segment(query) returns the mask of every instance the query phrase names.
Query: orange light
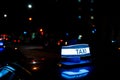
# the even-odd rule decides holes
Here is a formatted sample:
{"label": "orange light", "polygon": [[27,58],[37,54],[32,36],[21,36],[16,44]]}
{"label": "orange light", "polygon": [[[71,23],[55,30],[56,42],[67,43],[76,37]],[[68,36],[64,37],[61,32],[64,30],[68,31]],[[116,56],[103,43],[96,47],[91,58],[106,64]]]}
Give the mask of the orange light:
{"label": "orange light", "polygon": [[33,18],[29,17],[29,21],[32,21],[32,19]]}
{"label": "orange light", "polygon": [[120,47],[118,47],[118,50],[120,50]]}
{"label": "orange light", "polygon": [[41,32],[44,30],[41,28],[40,31]]}
{"label": "orange light", "polygon": [[40,68],[37,66],[33,66],[32,69],[34,71],[36,71]]}

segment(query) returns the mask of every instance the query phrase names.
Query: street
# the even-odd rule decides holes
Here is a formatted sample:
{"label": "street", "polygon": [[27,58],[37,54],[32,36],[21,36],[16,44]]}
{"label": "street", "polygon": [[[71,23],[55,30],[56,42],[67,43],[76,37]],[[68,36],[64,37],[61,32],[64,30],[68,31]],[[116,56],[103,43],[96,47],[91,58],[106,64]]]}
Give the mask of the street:
{"label": "street", "polygon": [[81,75],[74,75],[74,79],[73,76],[71,79],[73,80],[75,79],[78,80],[76,79],[80,80],[78,79],[85,80],[90,80],[90,79],[92,80],[93,78],[92,79],[93,75],[92,76],[94,67],[90,64],[91,65],[79,66],[81,65],[71,68],[70,69],[68,65],[68,68],[61,66],[63,64],[60,64],[61,58],[60,53],[54,52],[54,50],[45,49],[41,46],[27,45],[23,45],[21,46],[17,46],[26,57],[32,59],[39,60],[39,64],[36,64],[40,67],[39,71],[35,72],[34,71],[34,76],[36,80],[42,79],[43,80],[54,80],[52,79],[59,80],[67,80],[71,78],[63,76],[64,71],[69,71],[73,70],[78,71],[82,69],[87,69],[89,73],[85,75],[88,75],[85,77]]}

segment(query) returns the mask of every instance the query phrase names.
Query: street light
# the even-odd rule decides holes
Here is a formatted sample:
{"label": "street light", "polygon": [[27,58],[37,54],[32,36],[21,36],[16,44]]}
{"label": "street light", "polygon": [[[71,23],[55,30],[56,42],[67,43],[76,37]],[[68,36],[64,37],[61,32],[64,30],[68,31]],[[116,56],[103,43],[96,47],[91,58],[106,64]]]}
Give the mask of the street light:
{"label": "street light", "polygon": [[31,9],[32,8],[32,4],[28,4],[28,8]]}
{"label": "street light", "polygon": [[7,17],[7,14],[4,14],[4,17]]}
{"label": "street light", "polygon": [[31,21],[32,21],[32,17],[29,17],[28,20]]}

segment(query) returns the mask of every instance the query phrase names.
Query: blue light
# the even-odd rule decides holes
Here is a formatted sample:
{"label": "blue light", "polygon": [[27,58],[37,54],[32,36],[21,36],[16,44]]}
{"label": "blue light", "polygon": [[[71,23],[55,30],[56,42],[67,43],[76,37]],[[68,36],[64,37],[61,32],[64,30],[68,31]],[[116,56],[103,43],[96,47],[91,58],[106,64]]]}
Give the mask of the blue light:
{"label": "blue light", "polygon": [[92,31],[93,35],[96,31],[96,29],[93,29]]}
{"label": "blue light", "polygon": [[5,48],[0,48],[0,51],[3,51],[4,49]]}
{"label": "blue light", "polygon": [[78,18],[81,19],[81,16],[79,14]]}
{"label": "blue light", "polygon": [[69,33],[66,33],[66,36],[69,36]]}
{"label": "blue light", "polygon": [[81,60],[78,62],[74,62],[70,61],[72,62],[68,61],[65,61],[61,62],[61,64],[66,65],[73,65],[86,64],[91,63],[91,61],[89,60]]}
{"label": "blue light", "polygon": [[24,32],[25,36],[27,33],[25,30]]}
{"label": "blue light", "polygon": [[0,42],[0,46],[3,46],[5,44],[2,42]]}
{"label": "blue light", "polygon": [[75,69],[63,71],[61,74],[61,76],[67,79],[72,79],[81,78],[87,76],[89,72],[89,70],[84,68],[75,68]]}
{"label": "blue light", "polygon": [[12,72],[16,70],[10,66],[4,66],[6,67],[2,67],[0,73],[0,78],[1,78],[10,72]]}

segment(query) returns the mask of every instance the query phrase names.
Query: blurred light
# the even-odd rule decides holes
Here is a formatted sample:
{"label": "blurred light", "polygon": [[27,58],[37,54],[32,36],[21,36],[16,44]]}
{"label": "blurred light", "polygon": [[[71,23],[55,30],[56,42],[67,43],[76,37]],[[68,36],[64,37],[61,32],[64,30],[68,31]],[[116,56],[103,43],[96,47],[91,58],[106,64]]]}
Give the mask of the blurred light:
{"label": "blurred light", "polygon": [[44,32],[41,32],[41,35],[44,35]]}
{"label": "blurred light", "polygon": [[17,50],[19,48],[16,47],[13,49]]}
{"label": "blurred light", "polygon": [[41,28],[40,31],[41,32],[44,30]]}
{"label": "blurred light", "polygon": [[92,27],[95,27],[94,23],[93,25],[92,23]]}
{"label": "blurred light", "polygon": [[8,40],[8,38],[4,39],[7,40]]}
{"label": "blurred light", "polygon": [[68,42],[66,40],[65,45],[68,45]]}
{"label": "blurred light", "polygon": [[66,36],[69,36],[69,33],[66,33]]}
{"label": "blurred light", "polygon": [[4,45],[3,47],[5,48],[7,46]]}
{"label": "blurred light", "polygon": [[14,40],[12,41],[15,43],[18,41]]}
{"label": "blurred light", "polygon": [[44,58],[39,59],[43,61],[46,59]]}
{"label": "blurred light", "polygon": [[120,47],[117,49],[120,50]]}
{"label": "blurred light", "polygon": [[112,43],[115,43],[117,41],[113,40],[112,39]]}
{"label": "blurred light", "polygon": [[32,17],[29,17],[29,21],[32,21]]}
{"label": "blurred light", "polygon": [[81,0],[78,0],[78,2],[81,2]]}
{"label": "blurred light", "polygon": [[59,67],[62,67],[62,64],[58,64]]}
{"label": "blurred light", "polygon": [[58,41],[57,45],[60,45],[60,41]]}
{"label": "blurred light", "polygon": [[31,9],[32,7],[32,5],[30,4],[28,4],[28,8]]}
{"label": "blurred light", "polygon": [[0,46],[3,46],[5,44],[2,42],[0,42]]}
{"label": "blurred light", "polygon": [[96,31],[96,29],[93,29],[92,31],[93,35]]}
{"label": "blurred light", "polygon": [[34,60],[32,60],[32,64],[36,64],[37,62]]}
{"label": "blurred light", "polygon": [[90,11],[93,11],[93,8],[90,8]]}
{"label": "blurred light", "polygon": [[79,19],[81,19],[81,16],[78,16]]}
{"label": "blurred light", "polygon": [[82,35],[79,35],[78,38],[80,41],[82,37]]}
{"label": "blurred light", "polygon": [[36,38],[35,37],[35,33],[32,33],[32,39]]}
{"label": "blurred light", "polygon": [[25,32],[24,30],[23,34],[27,34],[26,30]]}
{"label": "blurred light", "polygon": [[33,66],[32,69],[34,71],[36,71],[40,68],[37,66]]}
{"label": "blurred light", "polygon": [[13,73],[14,73],[15,69],[13,67],[9,66],[3,66],[5,67],[1,68],[0,74],[0,78],[1,78],[10,72]]}
{"label": "blurred light", "polygon": [[94,16],[91,16],[91,19],[94,19]]}
{"label": "blurred light", "polygon": [[3,39],[1,38],[0,38],[1,41]]}
{"label": "blurred light", "polygon": [[62,38],[60,41],[61,42],[63,42]]}
{"label": "blurred light", "polygon": [[63,77],[67,79],[75,79],[79,78],[84,77],[89,73],[89,70],[82,68],[84,69],[75,68],[77,69],[72,70],[68,70],[67,72],[67,70],[62,72],[61,74],[62,76]]}
{"label": "blurred light", "polygon": [[7,16],[7,14],[4,14],[5,19]]}
{"label": "blurred light", "polygon": [[4,49],[5,48],[0,48],[0,51],[3,51]]}
{"label": "blurred light", "polygon": [[94,3],[94,0],[91,0],[91,3]]}
{"label": "blurred light", "polygon": [[20,43],[20,40],[18,40],[18,43]]}

